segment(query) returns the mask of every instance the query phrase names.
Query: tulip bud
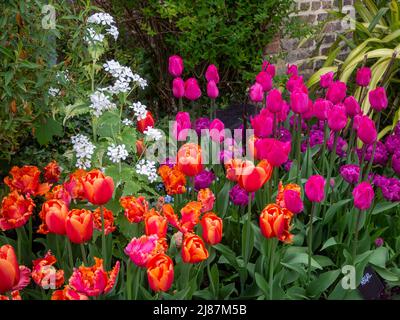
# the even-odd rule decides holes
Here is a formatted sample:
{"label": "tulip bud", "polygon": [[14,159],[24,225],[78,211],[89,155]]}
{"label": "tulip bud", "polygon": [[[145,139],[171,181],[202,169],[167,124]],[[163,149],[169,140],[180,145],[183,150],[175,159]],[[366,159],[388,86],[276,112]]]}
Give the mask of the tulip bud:
{"label": "tulip bud", "polygon": [[379,112],[380,111],[386,108],[388,104],[388,100],[386,94],[385,88],[383,87],[377,87],[376,89],[369,92],[369,101],[373,109]]}
{"label": "tulip bud", "polygon": [[371,78],[371,69],[368,67],[363,67],[359,69],[358,68],[356,75],[356,84],[362,87],[366,87],[369,85]]}
{"label": "tulip bud", "polygon": [[213,64],[212,64],[208,66],[205,75],[206,79],[208,82],[213,81],[216,83],[214,84],[218,84],[219,82],[220,81],[217,67]]}
{"label": "tulip bud", "polygon": [[201,94],[201,91],[197,81],[195,78],[190,78],[185,81],[185,88],[184,86],[185,92],[185,97],[190,100],[193,101],[194,101],[200,98]]}
{"label": "tulip bud", "polygon": [[183,78],[178,77],[174,79],[172,83],[172,89],[174,97],[178,99],[184,97],[185,91]]}
{"label": "tulip bud", "polygon": [[174,55],[169,57],[169,63],[168,70],[170,74],[174,77],[180,77],[183,71],[184,67],[183,60],[180,56],[176,55]]}
{"label": "tulip bud", "polygon": [[212,99],[216,99],[218,97],[219,93],[219,91],[215,81],[214,80],[210,80],[207,84],[207,93],[208,97]]}

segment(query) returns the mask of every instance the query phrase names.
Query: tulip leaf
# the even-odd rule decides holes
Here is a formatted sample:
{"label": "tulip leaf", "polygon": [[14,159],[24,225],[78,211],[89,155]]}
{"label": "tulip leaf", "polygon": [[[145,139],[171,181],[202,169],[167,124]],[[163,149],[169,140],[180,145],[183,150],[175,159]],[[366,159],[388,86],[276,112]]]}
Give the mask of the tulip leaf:
{"label": "tulip leaf", "polygon": [[307,294],[317,298],[326,290],[333,284],[340,274],[341,270],[337,269],[339,270],[334,270],[325,272],[321,274],[315,279],[310,283],[307,289]]}
{"label": "tulip leaf", "polygon": [[[283,262],[289,265],[298,264],[302,264],[307,265],[308,263],[308,254],[306,253],[294,253],[296,254],[291,254],[284,257]],[[311,258],[311,265],[316,268],[318,269],[322,269],[322,266],[313,258]]]}
{"label": "tulip leaf", "polygon": [[240,268],[238,262],[237,262],[235,253],[228,247],[224,245],[220,244],[216,244],[218,245],[213,246],[216,250],[220,252],[225,259],[237,270],[241,269]]}
{"label": "tulip leaf", "polygon": [[384,247],[380,247],[376,249],[375,249],[369,258],[369,262],[374,265],[380,267],[384,268],[388,259],[389,255],[388,253],[388,249]]}
{"label": "tulip leaf", "polygon": [[321,251],[322,251],[329,247],[334,246],[338,244],[336,241],[334,237],[329,238],[326,242],[325,240],[325,242],[320,250]]}
{"label": "tulip leaf", "polygon": [[382,267],[375,266],[374,269],[384,280],[392,282],[400,281],[400,279],[399,275],[396,274],[385,268],[380,268]]}
{"label": "tulip leaf", "polygon": [[379,202],[374,208],[371,213],[373,215],[375,215],[386,211],[398,206],[398,202]]}
{"label": "tulip leaf", "polygon": [[263,292],[264,296],[266,296],[266,298],[269,294],[269,286],[267,282],[264,277],[260,274],[259,273],[255,273],[255,278],[257,285]]}
{"label": "tulip leaf", "polygon": [[325,225],[331,222],[335,215],[335,214],[338,210],[342,211],[344,207],[345,204],[349,203],[352,199],[344,199],[346,200],[341,200],[331,205],[326,212],[325,216],[323,218],[323,224]]}

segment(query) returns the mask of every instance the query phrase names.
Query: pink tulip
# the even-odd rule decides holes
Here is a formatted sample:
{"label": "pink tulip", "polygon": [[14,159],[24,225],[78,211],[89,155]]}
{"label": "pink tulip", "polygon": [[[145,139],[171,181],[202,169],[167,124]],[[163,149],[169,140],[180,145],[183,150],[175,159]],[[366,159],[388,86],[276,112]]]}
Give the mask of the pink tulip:
{"label": "pink tulip", "polygon": [[303,89],[304,85],[302,76],[294,75],[292,75],[289,79],[286,84],[286,87],[289,92],[292,92],[296,90],[297,89]]}
{"label": "pink tulip", "polygon": [[179,141],[186,140],[188,134],[188,130],[189,128],[190,130],[191,126],[190,116],[188,112],[178,112],[176,116],[176,121],[174,122],[173,129],[173,134],[175,138]]}
{"label": "pink tulip", "polygon": [[281,111],[282,109],[282,104],[283,102],[281,92],[277,89],[272,89],[268,94],[266,100],[267,108],[270,112],[275,113],[277,113]]}
{"label": "pink tulip", "polygon": [[213,64],[210,64],[207,68],[205,75],[207,81],[209,82],[213,80],[216,83],[214,84],[218,84],[220,80],[218,71],[217,67]]}
{"label": "pink tulip", "polygon": [[362,117],[363,116],[359,114],[355,116],[354,115],[353,122],[353,128],[354,130],[358,130],[360,121]]}
{"label": "pink tulip", "polygon": [[250,119],[251,125],[254,130],[254,133],[256,137],[261,138],[265,138],[269,137],[272,133],[273,127],[273,118],[265,113],[261,112],[261,113]]}
{"label": "pink tulip", "polygon": [[371,205],[374,198],[374,191],[370,183],[365,181],[360,183],[359,183],[353,190],[352,194],[354,199],[354,206],[360,210],[365,210],[369,209]]}
{"label": "pink tulip", "polygon": [[333,82],[334,76],[334,72],[332,71],[330,72],[328,72],[320,76],[320,86],[323,88],[329,88],[330,86]]}
{"label": "pink tulip", "polygon": [[369,101],[373,109],[379,112],[380,111],[386,108],[388,104],[388,100],[386,94],[385,88],[383,87],[377,87],[376,89],[369,92]]}
{"label": "pink tulip", "polygon": [[265,60],[264,62],[263,60],[262,71],[266,71],[271,77],[272,78],[274,78],[276,73],[276,69],[274,64],[272,64]]}
{"label": "pink tulip", "polygon": [[287,67],[287,71],[286,74],[292,76],[298,76],[298,67],[295,65],[290,65],[290,63]]}
{"label": "pink tulip", "polygon": [[207,84],[207,93],[208,97],[212,99],[216,99],[219,95],[219,91],[215,81],[214,80],[210,80]]}
{"label": "pink tulip", "polygon": [[320,175],[314,175],[310,177],[309,178],[305,185],[305,192],[308,199],[312,202],[320,202],[324,199],[324,195],[325,181],[324,177]]}
{"label": "pink tulip", "polygon": [[262,87],[264,92],[271,90],[273,84],[272,83],[272,78],[269,73],[268,73],[265,71],[260,71],[256,77],[256,82],[260,84]]}
{"label": "pink tulip", "polygon": [[347,118],[345,108],[343,105],[339,104],[333,106],[330,110],[329,109],[327,115],[328,123],[328,127],[333,131],[339,131],[346,127],[347,122]]}
{"label": "pink tulip", "polygon": [[263,90],[262,86],[258,83],[256,82],[255,84],[250,87],[249,95],[252,102],[256,102],[255,103],[264,101],[263,100]]}
{"label": "pink tulip", "polygon": [[194,101],[200,98],[201,94],[201,91],[197,81],[195,78],[190,78],[185,81],[185,97],[190,100]]}
{"label": "pink tulip", "polygon": [[184,97],[185,91],[184,86],[184,82],[182,78],[178,77],[174,79],[172,83],[172,89],[174,97],[179,99],[180,98]]}
{"label": "pink tulip", "polygon": [[345,83],[340,81],[336,81],[331,84],[327,91],[326,98],[332,102],[334,104],[340,103],[346,96],[347,87]]}
{"label": "pink tulip", "polygon": [[184,67],[183,60],[180,56],[176,55],[174,55],[169,57],[169,61],[168,70],[170,74],[174,77],[180,77],[183,71]]}
{"label": "pink tulip", "polygon": [[356,75],[356,81],[357,85],[364,87],[366,87],[369,85],[371,78],[371,69],[368,67],[363,67],[359,69],[358,68]]}
{"label": "pink tulip", "polygon": [[375,123],[367,116],[361,116],[359,120],[358,125],[357,135],[360,140],[365,144],[370,144],[376,141],[377,136],[377,132],[375,127]]}
{"label": "pink tulip", "polygon": [[224,139],[224,131],[225,127],[223,122],[218,119],[214,119],[211,123],[209,128],[210,132],[211,139],[214,141],[218,142],[222,142]]}
{"label": "pink tulip", "polygon": [[318,120],[322,120],[323,121],[327,120],[327,115],[328,111],[333,105],[329,100],[318,98],[314,103],[314,114]]}
{"label": "pink tulip", "polygon": [[308,120],[312,119],[315,115],[314,109],[314,105],[311,99],[309,99],[308,102],[308,110],[302,114],[302,119],[307,120]]}
{"label": "pink tulip", "polygon": [[288,190],[284,191],[284,199],[285,207],[290,211],[295,214],[297,214],[303,211],[304,205],[303,207],[303,202],[300,195],[298,191],[292,190]]}
{"label": "pink tulip", "polygon": [[308,110],[309,104],[309,99],[308,94],[298,90],[292,92],[290,96],[291,110],[295,113],[301,114],[306,112]]}
{"label": "pink tulip", "polygon": [[255,141],[256,156],[258,160],[266,159],[272,166],[277,167],[281,165],[287,161],[291,148],[291,141],[286,142],[282,142],[278,140],[270,138],[266,138],[262,139],[259,139]]}
{"label": "pink tulip", "polygon": [[345,109],[346,109],[346,113],[349,117],[353,117],[356,115],[361,113],[361,109],[359,105],[357,100],[352,96],[348,96],[344,101]]}

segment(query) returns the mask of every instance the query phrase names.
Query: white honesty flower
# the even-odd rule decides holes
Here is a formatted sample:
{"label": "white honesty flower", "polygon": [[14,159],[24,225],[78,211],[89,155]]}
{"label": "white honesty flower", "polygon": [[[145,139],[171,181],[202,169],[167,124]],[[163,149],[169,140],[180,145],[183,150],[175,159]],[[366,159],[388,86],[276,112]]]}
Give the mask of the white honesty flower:
{"label": "white honesty flower", "polygon": [[123,125],[127,126],[131,126],[133,125],[133,121],[127,118],[126,118],[122,120]]}
{"label": "white honesty flower", "polygon": [[107,154],[112,162],[117,163],[121,162],[121,160],[125,160],[126,159],[128,155],[128,151],[126,150],[126,146],[123,144],[119,145],[111,144],[107,149]]}
{"label": "white honesty flower", "polygon": [[161,130],[150,127],[149,127],[143,132],[147,139],[153,141],[157,141],[161,139],[162,138],[162,134]]}
{"label": "white honesty flower", "polygon": [[48,94],[53,97],[57,96],[60,92],[60,89],[52,87],[50,87],[48,91]]}
{"label": "white honesty flower", "polygon": [[158,177],[157,172],[154,161],[150,161],[143,159],[136,164],[136,173],[142,175],[147,176],[148,179],[151,183],[157,180]]}
{"label": "white honesty flower", "polygon": [[113,26],[115,23],[114,19],[111,15],[107,13],[100,12],[92,15],[88,18],[87,22],[90,23],[101,25]]}
{"label": "white honesty flower", "polygon": [[84,37],[84,41],[88,44],[90,45],[101,42],[100,43],[104,41],[105,36],[102,34],[93,29],[94,28],[89,27],[86,31],[87,31],[87,35]]}
{"label": "white honesty flower", "polygon": [[71,137],[71,141],[73,145],[73,149],[76,155],[77,161],[75,166],[81,169],[89,169],[91,166],[91,159],[93,154],[96,147],[91,142],[87,136],[80,134]]}
{"label": "white honesty flower", "polygon": [[132,106],[129,107],[134,110],[134,113],[138,121],[141,120],[145,119],[147,115],[147,108],[145,105],[138,101],[138,102],[133,103]]}
{"label": "white honesty flower", "polygon": [[97,90],[97,91],[93,93],[90,97],[91,103],[90,108],[93,109],[93,114],[97,117],[101,116],[104,111],[111,110],[116,108],[116,105],[110,101],[109,97],[107,96],[102,92],[104,90]]}

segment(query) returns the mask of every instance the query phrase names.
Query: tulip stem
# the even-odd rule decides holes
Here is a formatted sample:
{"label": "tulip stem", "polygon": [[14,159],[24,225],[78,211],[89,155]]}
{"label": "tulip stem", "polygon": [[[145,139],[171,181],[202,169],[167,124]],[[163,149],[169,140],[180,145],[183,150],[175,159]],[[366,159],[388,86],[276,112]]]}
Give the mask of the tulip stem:
{"label": "tulip stem", "polygon": [[301,114],[298,114],[298,121],[297,144],[297,158],[296,156],[297,162],[297,183],[300,184],[301,182],[301,128],[302,130],[301,121]]}
{"label": "tulip stem", "polygon": [[141,281],[141,268],[137,267],[135,268],[136,270],[135,279],[135,283],[133,299],[136,300],[138,299],[138,291]]}
{"label": "tulip stem", "polygon": [[24,228],[22,227],[18,228],[16,228],[17,240],[17,246],[18,262],[21,263],[22,263],[22,235],[21,228]]}
{"label": "tulip stem", "polygon": [[[334,139],[333,148],[330,155],[330,161],[328,171],[327,178],[325,186],[325,196],[327,200],[328,198],[328,192],[330,187],[330,183],[334,161],[336,157],[336,152],[338,140],[339,137],[338,132],[335,132],[334,135]],[[324,209],[324,213],[325,213],[326,207],[325,205]]]}
{"label": "tulip stem", "polygon": [[103,206],[101,204],[100,209],[101,216],[102,230],[102,254],[105,266],[108,267],[108,262],[106,250],[106,246],[105,229],[104,212]]}
{"label": "tulip stem", "polygon": [[126,287],[127,285],[127,300],[132,300],[132,284],[131,267],[131,263],[130,259],[128,259],[127,264],[126,270],[127,276],[127,282]]}
{"label": "tulip stem", "polygon": [[273,237],[271,240],[270,238],[270,256],[269,275],[269,288],[270,292],[269,297],[270,300],[273,300],[273,287],[274,269],[274,264],[276,241]]}
{"label": "tulip stem", "polygon": [[85,248],[83,243],[80,244],[80,245],[82,257],[83,261],[86,267],[87,265],[88,267],[88,262],[87,260]]}
{"label": "tulip stem", "polygon": [[328,141],[329,133],[329,129],[327,125],[326,121],[324,121],[324,140],[323,144],[321,148],[320,163],[320,167],[322,163],[322,171],[324,174],[325,170],[325,160],[324,162],[325,156],[326,146]]}
{"label": "tulip stem", "polygon": [[67,237],[65,238],[66,240],[66,244],[68,252],[70,266],[71,268],[71,272],[73,271],[74,267],[74,263],[72,249],[71,243]]}
{"label": "tulip stem", "polygon": [[353,147],[355,144],[355,131],[353,128],[354,119],[352,117],[350,123],[349,127],[350,131],[351,131],[349,141],[348,149],[347,162],[348,164],[352,162],[353,152]]}
{"label": "tulip stem", "polygon": [[361,219],[361,210],[357,210],[357,215],[355,223],[355,234],[354,239],[352,256],[353,264],[355,263],[356,253],[357,253],[358,241],[359,228]]}
{"label": "tulip stem", "polygon": [[313,220],[315,213],[315,209],[316,207],[315,202],[312,202],[311,213],[309,222],[308,233],[308,261],[307,278],[307,282],[310,282],[311,274],[311,266],[312,248],[313,228]]}

